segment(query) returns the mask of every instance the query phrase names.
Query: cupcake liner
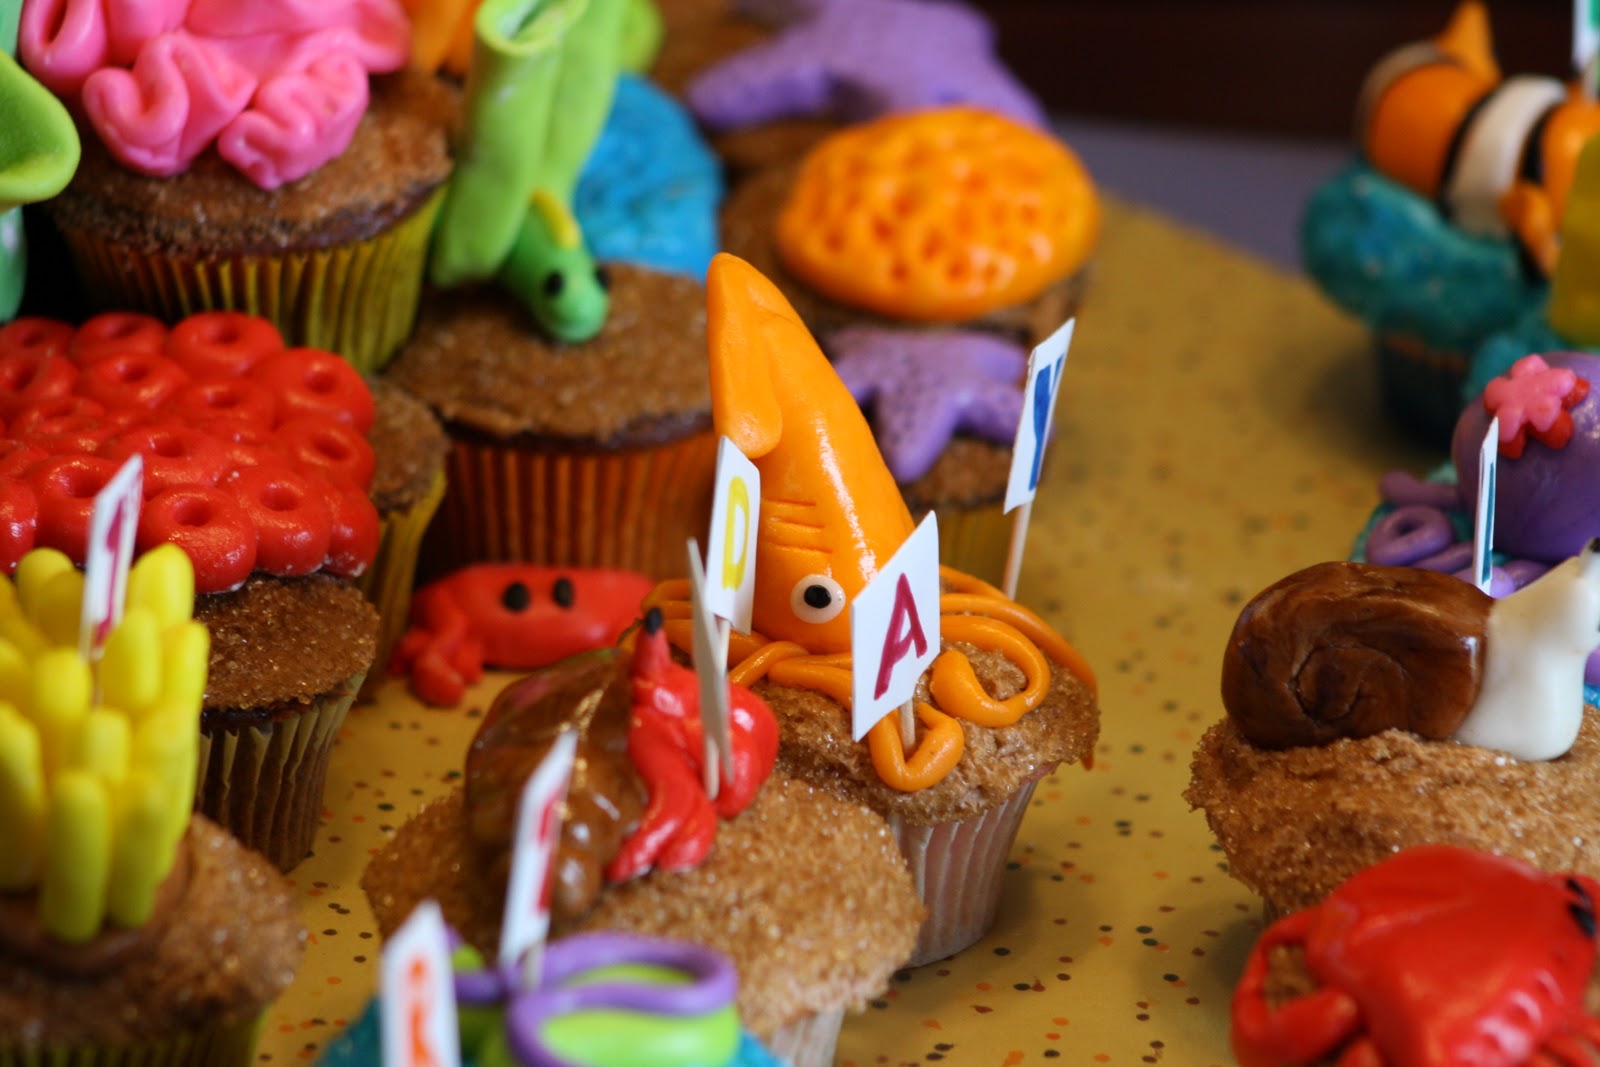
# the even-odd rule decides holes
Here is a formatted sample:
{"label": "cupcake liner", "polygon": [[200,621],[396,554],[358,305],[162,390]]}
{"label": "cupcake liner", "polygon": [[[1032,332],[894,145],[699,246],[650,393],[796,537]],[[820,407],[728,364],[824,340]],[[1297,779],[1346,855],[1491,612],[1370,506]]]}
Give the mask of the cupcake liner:
{"label": "cupcake liner", "polygon": [[810,1015],[779,1030],[765,1043],[770,1052],[791,1067],[831,1067],[845,1010],[841,1007]]}
{"label": "cupcake liner", "polygon": [[276,868],[287,873],[310,853],[318,826],[329,756],[336,735],[365,676],[358,673],[331,693],[312,702],[303,710],[269,722],[244,726],[201,727],[196,810],[223,826],[248,847],[261,852]]}
{"label": "cupcake liner", "polygon": [[443,190],[428,197],[418,209],[373,238],[323,249],[287,250],[275,255],[185,255],[113,242],[94,232],[77,228],[63,234],[90,298],[102,308],[143,310],[174,322],[202,310],[229,309],[263,316],[276,324],[290,345],[307,345],[339,353],[364,374],[381,369],[409,336],[417,308],[428,240]]}
{"label": "cupcake liner", "polygon": [[708,430],[659,446],[601,452],[550,452],[522,447],[455,440],[449,457],[447,494],[424,551],[429,574],[439,574],[483,561],[517,561],[558,566],[626,568],[663,580],[686,573],[685,540],[705,537],[715,462],[715,438]]}
{"label": "cupcake liner", "polygon": [[[1004,499],[988,504],[969,506],[952,505],[936,507],[940,549],[940,563],[999,587],[1003,580],[1005,564],[1009,551],[1013,520],[1003,511]],[[926,508],[913,516],[918,524],[926,512]]]}
{"label": "cupcake liner", "polygon": [[390,651],[407,625],[410,604],[423,537],[445,494],[446,479],[442,468],[435,476],[427,490],[410,508],[383,515],[378,551],[371,565],[354,583],[379,612],[380,620],[374,665],[362,685],[357,700],[371,700],[386,677]]}
{"label": "cupcake liner", "polygon": [[913,955],[905,966],[917,966],[952,956],[980,939],[995,922],[1006,862],[1018,829],[1038,781],[1055,769],[1053,763],[1032,780],[1024,783],[1007,802],[969,819],[928,825],[907,824],[897,813],[887,818],[911,870],[918,893],[928,912]]}
{"label": "cupcake liner", "polygon": [[10,1049],[0,1046],[0,1067],[245,1067],[252,1062],[261,1026],[265,1016],[264,1012],[231,1023],[212,1022],[197,1030],[190,1030],[161,1039],[118,1045],[51,1045],[30,1049]]}
{"label": "cupcake liner", "polygon": [[1462,407],[1462,392],[1466,377],[1468,358],[1464,353],[1434,348],[1414,336],[1390,332],[1378,334],[1375,340],[1384,402],[1393,417],[1427,441],[1448,445]]}

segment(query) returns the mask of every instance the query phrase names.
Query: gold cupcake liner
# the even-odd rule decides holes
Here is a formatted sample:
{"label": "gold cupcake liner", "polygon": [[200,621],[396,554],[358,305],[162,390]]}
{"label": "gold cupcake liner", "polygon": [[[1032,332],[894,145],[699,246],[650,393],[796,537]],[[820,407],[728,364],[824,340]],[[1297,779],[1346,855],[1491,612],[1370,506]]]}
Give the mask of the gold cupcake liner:
{"label": "gold cupcake liner", "polygon": [[558,566],[626,568],[660,579],[686,574],[685,540],[706,538],[715,463],[716,438],[707,430],[660,446],[604,452],[548,452],[522,447],[454,441],[448,464],[448,484],[443,504],[425,550],[430,573],[441,573],[483,561],[517,561]]}
{"label": "gold cupcake liner", "polygon": [[333,692],[311,702],[305,709],[269,722],[241,727],[201,728],[195,809],[221,825],[247,846],[260,852],[278,869],[287,873],[310,853],[319,823],[328,761],[335,737],[363,681],[364,673],[349,678]]}
{"label": "gold cupcake liner", "polygon": [[364,374],[381,370],[409,336],[415,317],[429,238],[443,190],[430,195],[419,208],[374,238],[323,249],[285,251],[275,255],[181,255],[113,242],[90,230],[73,230],[63,235],[91,299],[103,308],[143,310],[173,323],[199,311],[221,309],[244,311],[272,320],[291,346],[304,345],[337,352]]}
{"label": "gold cupcake liner", "polygon": [[1007,802],[969,819],[928,825],[909,824],[893,813],[887,819],[912,873],[917,892],[929,913],[919,933],[917,946],[906,966],[913,967],[947,958],[975,943],[988,931],[996,919],[1006,863],[1017,832],[1038,781],[1054,770],[1054,763],[1020,788]]}
{"label": "gold cupcake liner", "polygon": [[[1003,499],[989,504],[965,507],[957,505],[941,506],[934,509],[937,513],[941,563],[998,587],[1003,581],[1005,564],[1009,551],[1013,519],[1003,512]],[[914,514],[914,520],[920,523],[927,510]]]}
{"label": "gold cupcake liner", "polygon": [[[46,1045],[38,1048],[16,1049],[0,1046],[0,1067],[244,1067],[252,1063],[265,1012],[234,1022],[211,1022],[198,1029],[186,1031],[161,1039],[117,1045]],[[115,1005],[107,1005],[107,1011],[115,1011]]]}
{"label": "gold cupcake liner", "polygon": [[844,1008],[840,1007],[813,1014],[781,1028],[765,1043],[768,1050],[782,1062],[793,1067],[830,1067],[834,1064],[836,1046],[844,1015]]}
{"label": "gold cupcake liner", "polygon": [[379,550],[371,565],[354,583],[376,608],[380,617],[376,657],[358,695],[357,700],[372,700],[386,677],[390,652],[407,625],[411,598],[423,537],[445,494],[446,479],[442,467],[435,475],[425,493],[410,508],[382,516]]}

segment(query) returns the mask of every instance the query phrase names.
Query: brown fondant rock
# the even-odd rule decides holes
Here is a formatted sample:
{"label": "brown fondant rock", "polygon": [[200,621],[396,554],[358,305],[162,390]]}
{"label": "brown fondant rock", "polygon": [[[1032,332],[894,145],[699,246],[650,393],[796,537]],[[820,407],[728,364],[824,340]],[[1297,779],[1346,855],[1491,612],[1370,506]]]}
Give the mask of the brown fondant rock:
{"label": "brown fondant rock", "polygon": [[1283,748],[1370,736],[1391,728],[1405,729],[1434,740],[1451,737],[1471,707],[1479,690],[1485,629],[1491,598],[1469,583],[1449,575],[1415,569],[1337,562],[1317,565],[1288,576],[1262,592],[1240,614],[1224,656],[1221,694],[1228,713],[1246,739],[1263,748]]}

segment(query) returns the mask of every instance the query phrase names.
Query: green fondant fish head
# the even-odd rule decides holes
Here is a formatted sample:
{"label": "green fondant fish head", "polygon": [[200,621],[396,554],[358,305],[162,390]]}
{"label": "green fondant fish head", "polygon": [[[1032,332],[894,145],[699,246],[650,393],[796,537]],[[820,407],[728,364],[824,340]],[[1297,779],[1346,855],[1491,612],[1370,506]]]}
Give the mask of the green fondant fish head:
{"label": "green fondant fish head", "polygon": [[80,155],[80,144],[75,126],[64,105],[11,58],[20,4],[0,0],[0,131],[0,323],[13,317],[20,303],[25,272],[25,254],[20,217],[13,212],[20,205],[51,198],[64,188],[76,169]]}
{"label": "green fondant fish head", "polygon": [[597,265],[585,245],[575,219],[563,204],[542,190],[535,190],[513,248],[500,270],[499,279],[553,339],[566,343],[579,343],[593,338],[603,326],[609,307],[608,281],[604,268]]}

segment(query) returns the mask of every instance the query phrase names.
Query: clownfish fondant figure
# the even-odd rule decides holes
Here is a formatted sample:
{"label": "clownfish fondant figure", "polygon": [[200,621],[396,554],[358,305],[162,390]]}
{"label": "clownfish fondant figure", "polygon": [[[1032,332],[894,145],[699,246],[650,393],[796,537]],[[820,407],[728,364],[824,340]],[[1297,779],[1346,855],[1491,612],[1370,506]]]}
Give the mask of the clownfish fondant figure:
{"label": "clownfish fondant figure", "polygon": [[1553,78],[1529,75],[1503,77],[1493,56],[1487,12],[1480,0],[1464,0],[1438,37],[1400,47],[1379,61],[1368,74],[1359,98],[1356,122],[1360,149],[1375,169],[1437,204],[1441,212],[1464,232],[1482,236],[1514,238],[1540,274],[1551,275],[1558,253],[1558,234],[1582,148],[1600,128],[1600,104],[1586,96],[1577,80],[1568,87]]}

